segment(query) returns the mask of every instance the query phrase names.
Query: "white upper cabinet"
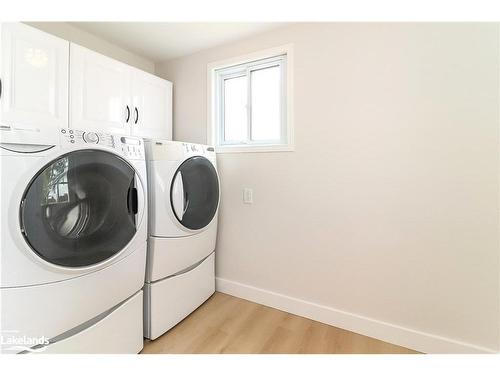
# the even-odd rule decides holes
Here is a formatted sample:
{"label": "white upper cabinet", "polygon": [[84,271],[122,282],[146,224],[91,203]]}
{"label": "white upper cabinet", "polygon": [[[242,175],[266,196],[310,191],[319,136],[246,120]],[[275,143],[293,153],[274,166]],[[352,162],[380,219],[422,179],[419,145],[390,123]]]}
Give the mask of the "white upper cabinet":
{"label": "white upper cabinet", "polygon": [[172,136],[172,83],[145,72],[72,43],[70,59],[70,127],[134,135],[146,138],[159,138],[171,140]]}
{"label": "white upper cabinet", "polygon": [[28,139],[31,132],[34,138],[43,139],[43,134],[52,132],[59,127],[68,127],[68,79],[69,57],[69,42],[20,23],[2,23],[0,27],[1,40],[0,75],[1,83],[0,106],[0,124],[2,131],[2,139],[11,138],[18,132],[22,131]]}
{"label": "white upper cabinet", "polygon": [[146,138],[172,139],[172,83],[80,46],[20,23],[0,23],[0,142],[18,143],[21,138],[25,142],[52,142],[55,134],[57,139],[58,129],[67,127],[129,135],[131,134]]}
{"label": "white upper cabinet", "polygon": [[150,74],[134,69],[132,85],[133,106],[132,123],[132,135],[147,138],[163,139],[172,140],[172,83]]}
{"label": "white upper cabinet", "polygon": [[70,128],[87,129],[125,134],[130,134],[130,127],[132,120],[131,91],[131,81],[132,75],[131,67],[127,65],[72,43],[71,45],[70,66]]}

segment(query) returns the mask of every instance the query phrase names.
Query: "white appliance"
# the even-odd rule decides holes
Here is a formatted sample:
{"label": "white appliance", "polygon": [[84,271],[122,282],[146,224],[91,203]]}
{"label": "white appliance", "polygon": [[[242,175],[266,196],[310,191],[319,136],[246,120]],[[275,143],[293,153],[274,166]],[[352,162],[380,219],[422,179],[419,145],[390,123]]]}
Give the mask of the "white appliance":
{"label": "white appliance", "polygon": [[214,264],[217,227],[217,215],[220,196],[219,180],[216,168],[216,154],[211,146],[159,140],[146,141],[146,153],[148,173],[149,199],[149,233],[144,305],[144,327],[145,337],[155,339],[171,328],[192,312],[215,292]]}
{"label": "white appliance", "polygon": [[146,258],[147,224],[147,180],[143,141],[139,138],[68,129],[48,131],[38,137],[31,135],[27,138],[21,130],[0,130],[1,186],[1,306],[2,352],[39,351],[65,353],[137,353],[143,348],[142,318],[144,273]]}

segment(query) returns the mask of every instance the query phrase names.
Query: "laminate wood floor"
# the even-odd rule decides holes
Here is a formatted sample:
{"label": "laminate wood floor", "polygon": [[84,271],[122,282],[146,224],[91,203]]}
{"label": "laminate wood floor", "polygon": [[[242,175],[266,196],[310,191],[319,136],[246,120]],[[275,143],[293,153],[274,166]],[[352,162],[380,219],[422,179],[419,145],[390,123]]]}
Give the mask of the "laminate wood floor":
{"label": "laminate wood floor", "polygon": [[396,354],[405,354],[416,353],[415,351],[341,329],[228,295],[216,292],[211,298],[175,327],[154,341],[145,340],[144,347],[141,353],[149,354],[158,353],[186,354],[209,353],[237,353],[241,354],[260,353],[301,354],[337,353],[348,354],[352,353],[363,354],[373,353]]}

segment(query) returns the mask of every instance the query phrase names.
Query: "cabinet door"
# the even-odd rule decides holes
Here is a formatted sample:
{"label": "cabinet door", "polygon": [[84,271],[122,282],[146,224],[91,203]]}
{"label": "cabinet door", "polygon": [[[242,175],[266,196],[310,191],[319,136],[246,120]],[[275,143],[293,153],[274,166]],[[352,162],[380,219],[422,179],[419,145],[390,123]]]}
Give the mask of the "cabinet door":
{"label": "cabinet door", "polygon": [[114,133],[129,134],[132,112],[130,96],[132,68],[127,65],[72,43],[70,48],[71,52],[70,59],[70,128],[88,129],[113,132]]}
{"label": "cabinet door", "polygon": [[133,95],[132,134],[138,136],[146,138],[172,140],[172,83],[168,81],[147,73],[138,70],[134,70],[132,87]]}
{"label": "cabinet door", "polygon": [[18,131],[26,133],[32,133],[42,139],[47,132],[52,133],[60,127],[68,127],[68,78],[69,56],[69,42],[20,23],[5,23],[0,25],[1,37],[0,77],[1,81],[0,114],[0,124],[3,130],[11,130],[11,136]]}

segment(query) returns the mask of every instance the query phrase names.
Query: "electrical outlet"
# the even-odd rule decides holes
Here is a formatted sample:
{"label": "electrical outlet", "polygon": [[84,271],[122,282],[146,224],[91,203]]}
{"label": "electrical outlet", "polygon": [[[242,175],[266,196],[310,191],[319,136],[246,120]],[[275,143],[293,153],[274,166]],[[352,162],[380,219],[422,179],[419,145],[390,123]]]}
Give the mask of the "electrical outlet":
{"label": "electrical outlet", "polygon": [[249,188],[244,188],[243,195],[243,199],[244,203],[248,204],[252,204],[253,202],[253,189]]}

